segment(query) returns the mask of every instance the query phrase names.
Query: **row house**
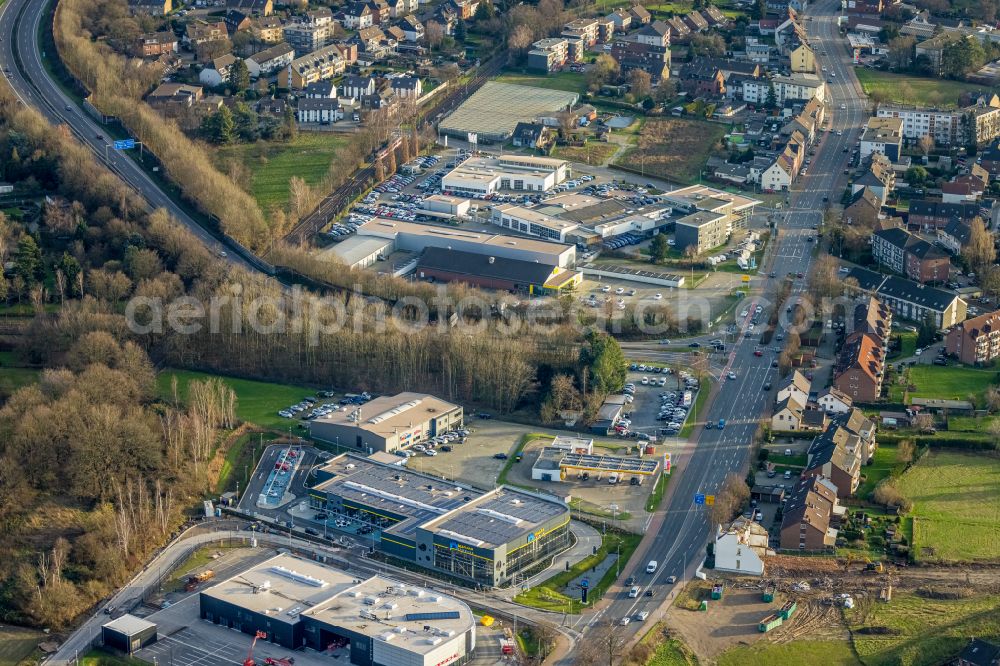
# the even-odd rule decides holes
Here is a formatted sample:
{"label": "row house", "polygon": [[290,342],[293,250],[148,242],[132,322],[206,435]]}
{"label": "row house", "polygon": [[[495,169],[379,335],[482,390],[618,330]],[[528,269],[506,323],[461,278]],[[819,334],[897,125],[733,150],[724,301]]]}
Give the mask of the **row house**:
{"label": "row house", "polygon": [[985,192],[987,184],[977,177],[970,175],[964,175],[955,178],[951,181],[943,184],[941,188],[942,194],[942,203],[948,203],[975,202],[982,198]]}
{"label": "row house", "polygon": [[975,217],[982,217],[990,227],[994,215],[992,202],[970,202],[948,203],[938,200],[919,199],[910,201],[908,224],[928,230],[943,228],[955,219],[969,225]]}
{"label": "row house", "polygon": [[1000,357],[1000,311],[994,311],[964,321],[951,329],[945,337],[945,349],[948,354],[958,359],[961,363],[969,365],[986,365]]}
{"label": "row house", "polygon": [[697,11],[693,11],[683,16],[684,22],[693,33],[701,33],[707,31],[709,28],[709,22]]}
{"label": "row house", "polygon": [[950,222],[942,228],[937,229],[937,238],[942,247],[953,254],[957,254],[961,253],[962,249],[967,246],[971,237],[971,225],[956,219]]}
{"label": "row house", "polygon": [[359,76],[351,75],[344,78],[341,84],[341,97],[353,100],[359,100],[364,97],[369,96],[374,94],[377,88],[377,83],[375,78],[371,76]]}
{"label": "row house", "polygon": [[793,13],[776,28],[774,34],[775,44],[779,51],[783,55],[789,55],[794,48],[801,44],[808,43],[807,33],[796,17]]}
{"label": "row house", "polygon": [[892,310],[893,316],[920,323],[929,322],[941,331],[966,320],[967,303],[953,292],[915,282],[902,277],[884,275],[859,267],[853,267],[845,277],[845,283],[856,285],[852,288],[860,292],[875,295]]}
{"label": "row house", "polygon": [[827,479],[836,487],[838,499],[847,499],[855,493],[860,483],[862,467],[860,442],[857,437],[844,428],[834,423],[812,441],[807,452],[807,463],[802,473],[803,479],[808,477]]}
{"label": "row house", "polygon": [[815,73],[817,70],[815,54],[812,48],[807,43],[802,43],[791,50],[789,54],[791,71],[794,73]]}
{"label": "row house", "polygon": [[185,35],[183,39],[184,43],[192,48],[210,42],[223,40],[228,38],[228,29],[223,21],[208,22],[202,21],[196,21],[187,25]]}
{"label": "row house", "polygon": [[173,10],[173,5],[172,0],[128,0],[128,9],[131,15],[136,16],[164,16]]}
{"label": "row house", "polygon": [[623,74],[635,69],[646,71],[654,84],[669,77],[671,57],[668,27],[663,22],[657,21],[623,37],[616,39],[612,44],[611,55],[618,63]]}
{"label": "row house", "polygon": [[1000,141],[995,141],[979,154],[979,166],[985,169],[991,179],[995,179],[1000,178]]}
{"label": "row house", "polygon": [[330,124],[341,120],[344,116],[343,109],[337,99],[323,98],[305,98],[299,100],[296,112],[297,122],[301,124]]}
{"label": "row house", "polygon": [[679,17],[675,16],[665,20],[669,28],[669,36],[671,43],[679,44],[686,43],[690,40],[691,30],[685,22]]}
{"label": "row house", "polygon": [[565,24],[562,33],[563,37],[582,40],[586,47],[591,47],[599,43],[607,43],[612,39],[614,31],[614,23],[605,17],[590,19],[578,19]]}
{"label": "row house", "polygon": [[965,143],[965,118],[962,112],[954,110],[945,110],[899,106],[879,105],[876,114],[878,118],[897,118],[902,121],[901,130],[902,136],[907,142],[914,143],[927,136],[931,137],[935,143],[942,146],[959,145]]}
{"label": "row house", "polygon": [[794,130],[788,138],[787,142],[772,164],[761,175],[760,185],[764,191],[773,192],[787,191],[801,170],[807,150],[807,143],[804,135],[798,130]]}
{"label": "row house", "polygon": [[268,16],[272,14],[274,9],[274,5],[273,0],[225,0],[225,6],[227,10],[237,10],[249,15],[256,16]]}
{"label": "row house", "polygon": [[862,134],[860,141],[860,159],[864,159],[873,153],[880,153],[893,162],[898,161],[902,153],[902,119],[889,117],[876,117],[869,119],[866,127]]}
{"label": "row house", "polygon": [[872,255],[876,263],[908,278],[922,283],[947,281],[951,266],[949,255],[935,245],[910,233],[901,227],[891,227],[875,231],[872,235]]}
{"label": "row house", "polygon": [[251,17],[239,10],[233,9],[226,12],[223,19],[229,33],[231,35],[250,29],[253,23]]}
{"label": "row house", "polygon": [[389,79],[389,85],[391,90],[398,98],[416,100],[422,95],[422,82],[419,77],[403,75],[405,76],[394,76]]}
{"label": "row house", "polygon": [[829,480],[812,475],[799,480],[789,494],[788,499],[783,508],[779,542],[781,548],[786,550],[819,551],[831,550],[835,548],[840,522],[846,510],[839,504],[837,487]]}
{"label": "row house", "polygon": [[295,55],[294,49],[288,43],[281,43],[254,54],[245,60],[250,76],[255,79],[264,76],[269,76],[281,69],[287,67],[293,62]]}
{"label": "row house", "polygon": [[860,225],[868,227],[874,227],[879,218],[882,206],[882,200],[871,187],[862,187],[850,196],[844,208],[843,221],[849,225]]}
{"label": "row house", "polygon": [[288,68],[279,71],[279,86],[300,90],[305,88],[312,83],[332,78],[344,72],[347,66],[357,61],[358,53],[356,45],[335,43],[301,57],[296,58]]}
{"label": "row house", "polygon": [[405,41],[414,43],[422,41],[425,35],[425,28],[422,22],[413,15],[409,15],[401,19],[399,26],[403,32]]}

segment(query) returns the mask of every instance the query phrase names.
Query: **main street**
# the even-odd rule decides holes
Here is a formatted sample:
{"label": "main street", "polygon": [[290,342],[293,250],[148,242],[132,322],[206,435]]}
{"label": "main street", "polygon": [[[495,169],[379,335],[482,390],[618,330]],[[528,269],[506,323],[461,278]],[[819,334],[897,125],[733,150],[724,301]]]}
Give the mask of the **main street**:
{"label": "main street", "polygon": [[[708,422],[726,419],[725,429],[701,430],[681,469],[675,471],[669,500],[663,512],[653,517],[647,535],[622,577],[634,575],[643,593],[636,599],[628,598],[626,588],[611,588],[612,602],[594,614],[580,618],[589,625],[615,623],[642,610],[652,611],[667,603],[674,586],[665,582],[670,575],[680,578],[700,562],[713,527],[709,524],[706,507],[694,505],[695,493],[711,494],[721,489],[725,477],[732,472],[742,477],[747,472],[751,440],[775,393],[762,390],[764,382],[777,379],[771,366],[774,354],[769,352],[760,357],[754,355],[760,335],[745,332],[731,348],[724,376],[731,370],[736,379],[721,379],[714,399],[705,414]],[[770,271],[778,276],[767,285],[771,294],[785,274],[808,274],[816,244],[806,240],[816,234],[812,227],[821,223],[825,196],[835,202],[846,183],[842,173],[850,155],[843,150],[856,142],[867,117],[867,103],[856,80],[844,41],[839,37],[835,14],[839,5],[828,1],[817,4],[806,24],[821,66],[828,70],[821,75],[830,81],[828,113],[832,118],[831,131],[822,139],[808,172],[789,196],[790,207],[779,214],[777,245]],[[648,561],[655,560],[660,564],[653,575],[645,574]],[[645,630],[634,624],[620,630],[623,635]],[[768,304],[764,307],[778,307],[784,309],[784,304]],[[753,311],[739,324],[745,327]],[[804,279],[799,279],[796,288],[804,287]]]}
{"label": "main street", "polygon": [[[112,149],[106,128],[77,107],[75,101],[62,90],[45,68],[39,39],[41,22],[46,15],[47,3],[39,0],[7,0],[0,9],[0,69],[22,103],[36,108],[51,125],[66,125],[81,143],[91,149],[97,160],[118,176],[149,203],[150,209],[163,208],[214,253],[221,255],[225,249],[222,243],[204,228],[169,197],[136,162],[126,155]],[[227,260],[251,270],[257,270],[254,265],[232,252],[226,252]]]}

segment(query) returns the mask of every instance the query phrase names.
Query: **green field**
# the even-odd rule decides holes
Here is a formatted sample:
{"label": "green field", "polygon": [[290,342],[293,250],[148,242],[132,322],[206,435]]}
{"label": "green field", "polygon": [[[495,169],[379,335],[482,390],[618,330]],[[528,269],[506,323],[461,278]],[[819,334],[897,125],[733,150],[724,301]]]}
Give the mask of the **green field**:
{"label": "green field", "polygon": [[[42,632],[33,630],[0,625],[0,666],[14,666],[27,659],[34,653],[38,644],[45,637]],[[0,6],[4,3],[0,0]]]}
{"label": "green field", "polygon": [[866,480],[860,484],[855,495],[859,498],[867,498],[881,480],[892,475],[894,470],[901,471],[905,465],[897,461],[897,446],[881,444],[877,448],[871,465],[865,465],[862,469],[862,474],[866,475]]}
{"label": "green field", "polygon": [[1000,561],[1000,457],[981,453],[975,454],[942,450],[932,450],[898,480],[899,490],[913,502],[913,555],[919,561]]}
{"label": "green field", "polygon": [[896,74],[856,67],[854,71],[866,94],[876,91],[886,95],[887,100],[897,104],[940,107],[954,107],[958,105],[959,96],[970,89],[970,85],[965,83],[934,78],[927,78]]}
{"label": "green field", "polygon": [[859,661],[851,650],[850,645],[847,641],[826,640],[797,640],[789,643],[777,644],[766,641],[760,641],[751,646],[731,648],[722,654],[718,661],[718,666],[777,666],[787,664],[821,664],[825,666],[859,666]]}
{"label": "green field", "polygon": [[498,82],[536,87],[548,89],[582,93],[586,90],[585,74],[567,71],[546,75],[536,75],[510,71],[506,71],[494,80]]}
{"label": "green field", "polygon": [[585,146],[556,146],[550,156],[557,158],[573,161],[589,165],[604,165],[614,156],[618,149],[619,145],[591,140],[586,142]]}
{"label": "green field", "polygon": [[143,661],[139,659],[113,653],[96,647],[80,657],[78,661],[80,666],[148,666],[148,662]]}
{"label": "green field", "polygon": [[[297,422],[277,416],[277,411],[296,403],[308,396],[315,395],[315,391],[305,387],[225,377],[221,377],[236,393],[238,398],[237,415],[240,420],[253,423],[259,426],[286,430]],[[158,391],[162,399],[171,399],[171,376],[177,376],[180,399],[186,401],[188,384],[193,380],[204,380],[219,376],[208,373],[168,369],[160,373],[157,379]]]}
{"label": "green field", "polygon": [[335,151],[350,140],[350,136],[332,132],[300,132],[292,142],[260,142],[220,147],[217,152],[216,165],[224,174],[228,172],[228,162],[234,161],[245,166],[252,174],[252,184],[251,193],[265,212],[275,205],[285,208],[289,199],[289,179],[293,176],[299,176],[309,185],[315,185],[321,182],[327,173],[334,157]]}
{"label": "green field", "polygon": [[673,637],[664,624],[657,624],[641,639],[641,643],[652,647],[654,651],[649,660],[645,662],[645,666],[697,666],[698,662],[697,657],[679,640]]}
{"label": "green field", "polygon": [[[909,593],[896,593],[890,605],[873,602],[859,604],[854,610],[844,610],[845,617],[852,630],[855,648],[865,666],[894,666],[901,663],[910,666],[929,666],[945,663],[958,654],[972,636],[995,642],[1000,636],[1000,595],[990,595],[950,600],[926,598]],[[865,628],[872,628],[881,633],[865,633]],[[819,661],[794,663],[828,663]]]}
{"label": "green field", "polygon": [[617,160],[616,164],[639,170],[641,174],[661,177],[678,182],[688,183],[697,181],[709,156],[719,148],[719,142],[727,130],[727,126],[722,124],[677,118],[656,118],[647,120],[641,130],[636,147],[630,149]]}
{"label": "green field", "polygon": [[965,400],[972,396],[976,396],[977,401],[982,398],[986,388],[997,381],[998,375],[996,370],[979,369],[961,366],[937,366],[920,364],[909,369],[909,382],[917,388],[909,393],[910,397]]}

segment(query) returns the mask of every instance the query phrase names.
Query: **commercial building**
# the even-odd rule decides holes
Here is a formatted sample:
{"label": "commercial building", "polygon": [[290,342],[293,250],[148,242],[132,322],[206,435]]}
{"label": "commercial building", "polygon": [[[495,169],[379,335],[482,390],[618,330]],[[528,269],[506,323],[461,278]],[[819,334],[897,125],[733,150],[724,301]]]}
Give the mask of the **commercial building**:
{"label": "commercial building", "polygon": [[269,640],[291,650],[307,647],[323,653],[333,648],[346,648],[351,665],[366,666],[404,664],[418,666],[467,663],[476,647],[475,618],[470,608],[462,601],[435,591],[409,585],[379,575],[365,579],[289,554],[280,554],[199,593],[200,616],[204,620],[251,635],[262,631]]}
{"label": "commercial building", "polygon": [[147,620],[129,614],[125,614],[107,623],[102,626],[102,642],[104,646],[130,655],[139,650],[157,641],[157,625]]}
{"label": "commercial building", "polygon": [[884,117],[876,117],[869,120],[860,140],[860,159],[864,159],[873,153],[880,153],[893,162],[898,161],[902,153],[903,123],[902,118]]}
{"label": "commercial building", "polygon": [[659,459],[655,457],[618,456],[569,451],[556,447],[544,447],[532,468],[532,479],[537,481],[560,482],[572,477],[580,477],[585,474],[598,480],[613,477],[615,482],[632,483],[631,479],[635,477],[640,484],[642,479],[654,476],[659,469]]}
{"label": "commercial building", "polygon": [[395,557],[481,585],[494,586],[505,584],[516,574],[531,568],[569,546],[569,507],[559,499],[508,486],[485,491],[391,465],[386,465],[352,454],[345,454],[332,459],[317,471],[317,484],[309,490],[309,501],[314,508],[370,519],[380,528],[373,533],[374,546]]}
{"label": "commercial building", "polygon": [[427,248],[418,260],[416,274],[417,278],[445,282],[460,282],[480,288],[530,294],[556,293],[582,283],[582,273],[550,264],[499,257],[446,248]]}
{"label": "commercial building", "polygon": [[695,247],[697,252],[701,253],[725,243],[735,229],[746,228],[747,222],[760,201],[707,186],[694,185],[662,194],[661,199],[672,207],[673,211],[681,216],[675,223],[675,239],[677,249],[682,252],[689,246]]}
{"label": "commercial building", "polygon": [[343,447],[356,449],[366,455],[378,451],[395,452],[460,427],[463,422],[463,408],[427,394],[406,392],[391,396],[380,397],[362,405],[332,412],[309,422],[310,436]]}
{"label": "commercial building", "polygon": [[964,364],[973,365],[984,365],[989,363],[1000,356],[1000,311],[994,311],[964,321],[951,329],[947,334],[945,340],[945,346],[946,352]]}
{"label": "commercial building", "polygon": [[511,135],[519,122],[534,121],[540,117],[553,116],[577,103],[579,99],[578,93],[529,86],[489,81],[462,103],[459,107],[439,123],[439,131],[443,134],[453,136],[465,141],[474,134],[479,143],[506,141]]}
{"label": "commercial building", "polygon": [[430,195],[421,202],[422,211],[451,218],[468,216],[471,208],[471,202],[468,198],[443,195]]}
{"label": "commercial building", "polygon": [[559,159],[519,155],[514,154],[494,158],[478,157],[470,158],[443,177],[441,185],[445,192],[481,197],[503,190],[545,192],[566,180],[570,171],[569,163]]}
{"label": "commercial building", "polygon": [[545,241],[537,239],[498,234],[487,230],[476,231],[408,222],[383,218],[374,218],[359,227],[356,233],[357,237],[378,238],[392,241],[387,250],[421,253],[428,248],[446,248],[489,256],[548,264],[562,268],[572,267],[576,261],[576,246]]}
{"label": "commercial building", "polygon": [[566,242],[566,236],[580,227],[579,223],[546,214],[536,209],[528,208],[514,204],[502,204],[492,208],[491,219],[496,225],[522,233],[562,242]]}

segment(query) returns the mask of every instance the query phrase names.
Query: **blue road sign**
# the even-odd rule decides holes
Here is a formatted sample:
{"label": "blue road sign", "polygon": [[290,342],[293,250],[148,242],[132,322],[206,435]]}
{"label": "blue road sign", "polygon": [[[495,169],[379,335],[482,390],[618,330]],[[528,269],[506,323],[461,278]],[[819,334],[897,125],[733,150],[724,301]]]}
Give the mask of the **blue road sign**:
{"label": "blue road sign", "polygon": [[580,583],[580,587],[584,589],[588,589],[589,587],[589,579],[584,578],[586,579],[582,579]]}
{"label": "blue road sign", "polygon": [[114,150],[124,150],[131,149],[135,147],[135,140],[130,138],[131,139],[117,140],[114,141]]}
{"label": "blue road sign", "polygon": [[705,494],[697,493],[694,497],[694,503],[697,505],[705,505]]}

